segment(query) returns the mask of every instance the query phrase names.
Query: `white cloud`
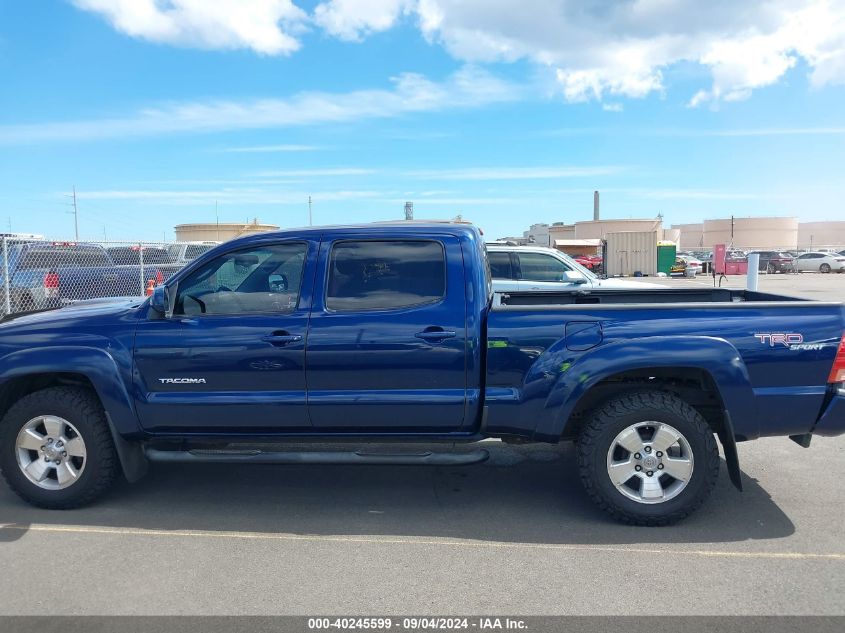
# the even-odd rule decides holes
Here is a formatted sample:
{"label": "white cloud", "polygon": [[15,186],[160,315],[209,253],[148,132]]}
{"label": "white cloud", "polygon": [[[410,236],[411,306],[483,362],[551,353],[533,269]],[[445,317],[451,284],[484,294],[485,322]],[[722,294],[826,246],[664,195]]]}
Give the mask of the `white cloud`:
{"label": "white cloud", "polygon": [[345,176],[366,175],[376,173],[376,170],[367,168],[347,167],[341,167],[339,168],[326,168],[283,170],[275,170],[261,171],[254,174],[255,176],[265,178],[286,178],[319,177],[330,177]]}
{"label": "white cloud", "polygon": [[403,175],[417,178],[443,180],[521,180],[593,177],[619,173],[625,169],[617,166],[578,167],[569,166],[541,166],[539,167],[492,167],[420,170],[406,171]]}
{"label": "white cloud", "polygon": [[345,40],[358,41],[370,33],[383,31],[393,27],[401,13],[408,10],[413,4],[411,0],[331,0],[320,4],[315,8],[314,15],[315,22],[330,34]]}
{"label": "white cloud", "polygon": [[208,48],[248,48],[263,54],[289,54],[300,46],[299,36],[312,27],[335,37],[353,42],[394,27],[402,20],[415,23],[426,40],[442,45],[455,59],[471,63],[530,61],[547,70],[563,98],[573,102],[614,97],[638,98],[665,91],[666,70],[684,61],[706,67],[713,78],[709,86],[698,90],[689,101],[692,106],[747,98],[753,90],[779,82],[792,67],[806,66],[811,84],[816,87],[845,82],[845,0],[632,0],[616,2],[605,0],[484,0],[322,0],[310,15],[291,0],[73,0],[77,6],[104,15],[115,28],[132,36],[165,43]]}
{"label": "white cloud", "polygon": [[470,107],[513,100],[520,97],[519,88],[484,71],[473,67],[464,67],[440,83],[414,73],[405,73],[393,78],[391,89],[360,90],[344,93],[304,92],[285,99],[262,99],[246,101],[213,101],[176,103],[140,110],[126,117],[60,122],[49,122],[0,126],[0,145],[25,144],[49,141],[73,141],[139,137],[177,133],[279,128],[395,117],[407,114]]}
{"label": "white cloud", "polygon": [[101,14],[118,30],[132,36],[155,42],[210,49],[235,49],[246,48],[268,55],[287,54],[297,50],[301,46],[295,35],[301,33],[308,18],[307,14],[290,0],[133,0],[72,0],[79,8]]}
{"label": "white cloud", "polygon": [[421,30],[429,40],[441,43],[457,59],[476,62],[510,62],[525,58],[551,70],[565,99],[574,102],[613,96],[640,97],[664,90],[666,68],[681,62],[693,62],[709,68],[713,84],[694,95],[689,104],[746,99],[753,90],[777,82],[801,60],[809,67],[813,86],[845,82],[845,0],[717,0],[713,2],[682,0],[611,2],[604,0],[521,0],[516,10],[512,0],[418,0],[416,8]]}
{"label": "white cloud", "polygon": [[222,151],[230,153],[271,153],[294,152],[306,152],[319,150],[319,146],[294,144],[281,144],[279,145],[267,145],[255,146],[233,147],[226,148]]}
{"label": "white cloud", "polygon": [[313,201],[334,201],[377,198],[381,193],[375,191],[351,190],[299,192],[257,188],[222,188],[220,189],[194,190],[149,190],[145,189],[125,190],[105,190],[77,191],[77,198],[81,200],[121,200],[154,201],[158,204],[183,205],[207,201],[243,204],[305,204],[310,194]]}

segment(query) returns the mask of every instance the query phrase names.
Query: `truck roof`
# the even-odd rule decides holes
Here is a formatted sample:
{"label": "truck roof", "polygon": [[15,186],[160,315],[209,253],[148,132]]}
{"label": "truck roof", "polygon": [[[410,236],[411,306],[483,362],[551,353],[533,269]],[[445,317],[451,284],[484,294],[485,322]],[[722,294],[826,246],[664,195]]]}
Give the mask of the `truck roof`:
{"label": "truck roof", "polygon": [[427,235],[433,234],[462,236],[469,235],[480,240],[480,230],[472,224],[441,221],[419,220],[378,222],[341,225],[330,225],[290,228],[274,231],[259,233],[255,233],[237,238],[229,243],[248,242],[258,239],[264,240],[280,237],[298,236],[305,237],[320,235],[330,236],[340,233],[361,232],[369,235],[390,234],[400,230],[404,233]]}

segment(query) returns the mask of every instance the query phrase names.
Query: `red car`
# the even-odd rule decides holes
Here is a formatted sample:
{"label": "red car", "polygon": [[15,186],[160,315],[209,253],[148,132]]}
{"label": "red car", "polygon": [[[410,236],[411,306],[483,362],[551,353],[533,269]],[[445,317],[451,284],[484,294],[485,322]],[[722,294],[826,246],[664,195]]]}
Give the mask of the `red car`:
{"label": "red car", "polygon": [[575,261],[590,270],[594,270],[600,268],[602,264],[602,257],[597,255],[578,255],[576,256],[572,256]]}

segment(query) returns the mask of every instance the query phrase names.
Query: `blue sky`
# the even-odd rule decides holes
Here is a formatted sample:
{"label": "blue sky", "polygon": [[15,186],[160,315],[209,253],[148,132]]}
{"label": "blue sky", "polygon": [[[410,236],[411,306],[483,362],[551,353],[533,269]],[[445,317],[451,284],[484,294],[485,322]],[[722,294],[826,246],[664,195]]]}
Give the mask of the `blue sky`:
{"label": "blue sky", "polygon": [[307,197],[312,195],[315,224],[402,218],[404,201],[413,200],[417,218],[444,218],[462,214],[494,237],[519,234],[532,223],[590,219],[593,189],[601,190],[603,217],[665,217],[667,224],[734,215],[794,215],[806,220],[845,219],[845,7],[842,2],[701,3],[684,1],[619,3],[542,0],[507,1],[383,0],[312,2],[269,0],[206,3],[187,0],[95,0],[24,2],[0,1],[0,187],[3,193],[0,228],[59,236],[73,235],[67,195],[76,185],[82,239],[172,239],[175,223],[213,221],[216,202],[221,222],[256,218],[286,227],[307,224]]}

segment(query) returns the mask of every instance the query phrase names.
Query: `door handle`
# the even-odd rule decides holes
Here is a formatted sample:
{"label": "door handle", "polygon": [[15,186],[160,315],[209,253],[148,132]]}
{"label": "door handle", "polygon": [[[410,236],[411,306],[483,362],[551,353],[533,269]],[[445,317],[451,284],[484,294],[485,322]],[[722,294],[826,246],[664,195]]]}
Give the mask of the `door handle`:
{"label": "door handle", "polygon": [[414,337],[427,341],[440,341],[449,338],[453,338],[457,335],[455,331],[448,331],[441,329],[427,329],[423,331],[416,333]]}
{"label": "door handle", "polygon": [[290,334],[284,331],[280,331],[278,332],[274,332],[269,335],[264,336],[261,340],[277,346],[283,346],[295,342],[301,341],[303,337],[297,334]]}

